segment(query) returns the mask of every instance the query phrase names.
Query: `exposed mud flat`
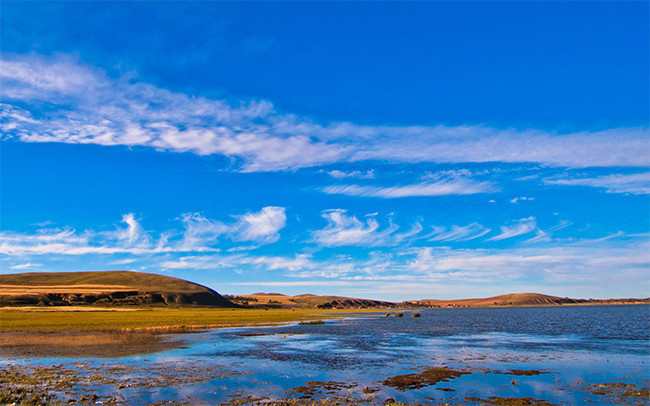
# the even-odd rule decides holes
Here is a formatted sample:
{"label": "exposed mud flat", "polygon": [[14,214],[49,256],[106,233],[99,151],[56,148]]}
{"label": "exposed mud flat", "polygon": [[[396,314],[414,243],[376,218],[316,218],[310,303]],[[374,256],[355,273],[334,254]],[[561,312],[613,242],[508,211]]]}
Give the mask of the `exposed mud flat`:
{"label": "exposed mud flat", "polygon": [[139,355],[143,355],[165,351],[183,346],[184,342],[177,337],[173,339],[155,332],[139,331],[111,331],[107,332],[61,332],[39,333],[0,333],[0,352],[4,358],[22,359],[37,358],[114,358]]}

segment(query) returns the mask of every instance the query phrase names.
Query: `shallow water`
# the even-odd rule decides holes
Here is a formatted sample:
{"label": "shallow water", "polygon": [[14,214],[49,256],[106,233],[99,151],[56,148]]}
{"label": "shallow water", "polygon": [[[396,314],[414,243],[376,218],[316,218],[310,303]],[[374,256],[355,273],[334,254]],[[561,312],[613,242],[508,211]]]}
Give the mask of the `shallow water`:
{"label": "shallow water", "polygon": [[[61,398],[95,392],[100,396],[97,401],[106,403],[145,404],[162,400],[187,401],[192,404],[210,404],[230,402],[249,396],[270,400],[292,397],[328,398],[339,396],[381,404],[390,398],[403,402],[473,404],[468,398],[529,397],[557,404],[650,404],[648,397],[635,395],[638,388],[648,388],[650,376],[650,305],[620,306],[561,306],[553,307],[436,309],[420,310],[421,317],[413,318],[408,310],[402,318],[386,317],[386,312],[312,325],[292,325],[279,327],[223,329],[166,338],[172,340],[183,339],[183,347],[155,354],[113,359],[73,359],[3,360],[3,366],[49,368],[59,363],[59,370],[76,376],[76,385]],[[384,385],[384,379],[397,375],[421,372],[430,367],[447,367],[469,373],[453,379],[416,389],[402,390]],[[339,382],[347,385],[311,385],[305,389],[307,382]],[[512,375],[512,370],[530,371],[530,375]],[[373,393],[363,393],[364,388],[372,388]],[[610,387],[612,383],[630,384]]]}

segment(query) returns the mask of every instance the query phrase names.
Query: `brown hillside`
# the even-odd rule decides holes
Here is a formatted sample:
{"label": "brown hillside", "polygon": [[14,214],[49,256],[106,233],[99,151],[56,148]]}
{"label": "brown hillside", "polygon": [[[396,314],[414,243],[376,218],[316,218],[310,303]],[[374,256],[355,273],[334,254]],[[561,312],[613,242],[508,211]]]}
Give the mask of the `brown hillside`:
{"label": "brown hillside", "polygon": [[0,306],[19,306],[24,305],[47,306],[90,305],[114,306],[123,305],[149,305],[176,306],[191,305],[225,307],[236,306],[210,288],[177,278],[154,274],[125,271],[105,271],[103,272],[72,272],[28,273],[0,275]]}
{"label": "brown hillside", "polygon": [[535,293],[519,293],[515,294],[508,294],[485,298],[444,300],[438,300],[430,299],[415,301],[410,303],[428,306],[441,307],[463,307],[486,306],[522,306],[545,305],[550,305],[573,304],[586,302],[584,300],[565,298]]}
{"label": "brown hillside", "polygon": [[256,293],[254,294],[234,297],[233,300],[239,299],[243,302],[256,306],[275,307],[298,308],[340,309],[380,308],[390,308],[399,307],[395,303],[383,301],[343,297],[339,296],[321,296],[310,294],[305,294],[294,296],[289,296],[277,293]]}

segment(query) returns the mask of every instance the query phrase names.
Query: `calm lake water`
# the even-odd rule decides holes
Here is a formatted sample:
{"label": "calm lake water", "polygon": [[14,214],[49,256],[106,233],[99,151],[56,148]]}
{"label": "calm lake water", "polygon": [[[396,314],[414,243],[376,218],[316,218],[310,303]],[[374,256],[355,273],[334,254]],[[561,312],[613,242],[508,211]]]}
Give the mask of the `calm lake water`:
{"label": "calm lake water", "polygon": [[[403,318],[386,317],[386,312],[328,322],[321,325],[291,325],[278,327],[223,329],[191,334],[167,336],[171,340],[182,340],[181,348],[150,355],[112,359],[74,359],[3,360],[4,365],[53,366],[80,374],[75,395],[95,392],[101,396],[96,402],[134,404],[146,404],[159,401],[187,401],[191,404],[219,404],[246,398],[250,401],[310,396],[317,399],[341,396],[382,404],[389,398],[404,402],[423,403],[482,404],[475,399],[529,397],[555,404],[650,404],[644,388],[648,388],[650,376],[650,305],[619,306],[559,306],[555,307],[432,309],[419,311],[422,317],[410,317],[413,311],[406,311]],[[383,384],[385,379],[396,375],[421,372],[431,367],[447,367],[468,373],[456,378],[415,389],[400,390]],[[111,379],[82,379],[100,373]],[[513,374],[513,370],[525,371],[527,375]]]}

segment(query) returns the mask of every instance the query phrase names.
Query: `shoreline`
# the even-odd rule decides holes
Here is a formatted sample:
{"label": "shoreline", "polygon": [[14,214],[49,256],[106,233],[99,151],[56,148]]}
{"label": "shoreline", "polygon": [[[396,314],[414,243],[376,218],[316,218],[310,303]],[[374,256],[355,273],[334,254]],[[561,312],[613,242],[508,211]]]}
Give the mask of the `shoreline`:
{"label": "shoreline", "polygon": [[[320,312],[317,316],[337,318],[325,324],[345,324],[358,318],[363,324],[350,342],[348,333],[337,327],[321,330],[317,327],[302,329],[270,327],[279,324],[300,325],[299,318],[289,322],[265,323],[269,331],[246,331],[262,324],[254,322],[239,326],[223,322],[221,328],[245,327],[240,331],[188,334],[196,331],[165,328],[91,331],[19,332],[0,334],[0,338],[10,337],[14,345],[3,351],[0,373],[4,380],[0,393],[0,399],[19,404],[39,395],[41,404],[169,404],[204,404],[315,405],[341,404],[350,405],[421,404],[419,391],[435,404],[497,404],[510,406],[564,404],[565,393],[575,394],[579,399],[592,400],[599,404],[642,404],[650,392],[645,381],[634,378],[635,368],[642,368],[647,356],[635,354],[621,356],[616,351],[580,357],[581,347],[564,354],[564,340],[554,340],[552,348],[540,343],[534,348],[511,346],[509,339],[484,337],[477,341],[460,341],[443,333],[437,346],[428,348],[426,335],[422,346],[406,342],[415,362],[403,358],[404,333],[412,332],[415,340],[421,328],[437,331],[454,322],[444,312],[427,312],[439,322],[422,324],[406,310],[402,319],[385,319],[386,311],[359,311]],[[565,362],[575,363],[575,358],[597,363],[583,368],[585,376],[577,381]],[[389,365],[373,364],[363,353],[388,356]],[[630,307],[609,310],[644,314],[645,308]],[[607,376],[591,377],[593,371],[611,371],[611,367],[619,368]],[[242,379],[261,384],[260,392],[243,383]],[[553,385],[554,389],[538,393],[535,386]],[[476,382],[488,382],[488,387],[478,387]],[[158,393],[165,388],[177,388],[168,393]],[[585,309],[589,317],[599,314]],[[494,311],[501,318],[510,316]],[[77,313],[85,318],[89,312]],[[302,369],[307,358],[309,367]],[[305,354],[303,344],[310,346]],[[46,317],[52,312],[39,312]],[[280,314],[296,313],[289,310]]]}

